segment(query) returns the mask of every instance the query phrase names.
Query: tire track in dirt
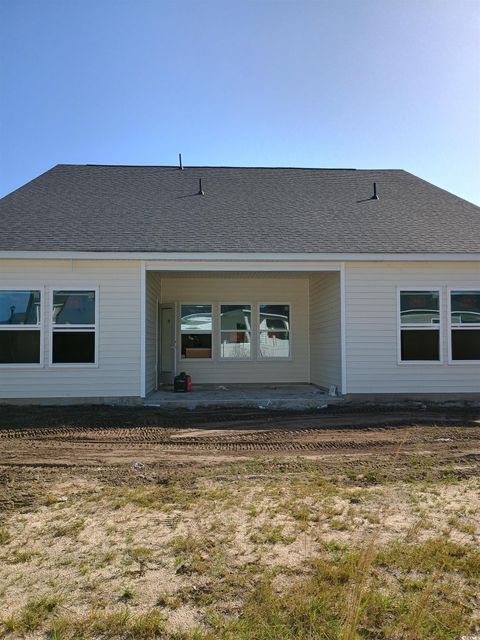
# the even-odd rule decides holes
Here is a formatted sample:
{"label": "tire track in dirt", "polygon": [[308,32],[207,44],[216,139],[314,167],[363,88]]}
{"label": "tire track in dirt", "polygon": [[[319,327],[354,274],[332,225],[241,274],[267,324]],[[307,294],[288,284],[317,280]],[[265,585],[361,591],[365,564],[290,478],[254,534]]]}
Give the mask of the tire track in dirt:
{"label": "tire track in dirt", "polygon": [[24,465],[47,464],[62,466],[128,464],[137,460],[148,462],[190,460],[195,463],[202,462],[214,463],[217,455],[225,457],[272,455],[290,457],[305,454],[323,456],[350,456],[357,451],[362,456],[389,455],[400,447],[404,453],[424,450],[442,452],[442,456],[479,453],[480,426],[474,413],[463,419],[462,414],[390,412],[374,414],[369,411],[349,415],[341,411],[336,415],[307,415],[245,413],[242,420],[233,420],[228,411],[222,422],[217,414],[211,423],[208,414],[202,416],[192,415],[181,421],[159,414],[156,425],[141,423],[145,413],[139,412],[139,425],[135,426],[135,413],[132,409],[122,424],[106,424],[104,415],[100,416],[98,426],[78,423],[79,415],[69,421],[67,414],[62,422],[59,411],[54,415],[61,423],[50,424],[46,421],[8,428],[5,424],[0,429],[0,465]]}
{"label": "tire track in dirt", "polygon": [[[112,429],[53,428],[47,429],[11,430],[0,430],[0,440],[14,440],[32,443],[46,441],[84,445],[101,445],[105,447],[113,446],[150,444],[166,447],[186,448],[197,447],[201,449],[212,447],[273,446],[287,447],[297,446],[294,440],[316,440],[315,446],[332,447],[379,446],[398,443],[401,439],[401,432],[417,430],[414,439],[419,442],[480,440],[480,428],[458,427],[423,427],[418,425],[400,426],[370,427],[353,433],[351,428],[304,429],[306,428],[270,429],[258,431],[234,432],[218,430],[202,433],[198,430],[198,435],[192,436],[190,428],[188,435],[179,430],[155,428],[145,429],[126,428]],[[313,446],[313,442],[305,442],[301,445],[306,448]],[[375,434],[377,439],[370,439]],[[356,439],[350,438],[355,434]],[[384,436],[383,440],[377,437]]]}

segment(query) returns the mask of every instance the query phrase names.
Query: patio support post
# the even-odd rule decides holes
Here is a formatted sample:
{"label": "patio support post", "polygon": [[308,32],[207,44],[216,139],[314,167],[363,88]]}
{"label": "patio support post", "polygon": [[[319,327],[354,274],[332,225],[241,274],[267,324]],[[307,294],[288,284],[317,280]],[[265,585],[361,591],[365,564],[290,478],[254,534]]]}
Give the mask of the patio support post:
{"label": "patio support post", "polygon": [[346,351],[346,309],[345,264],[343,261],[340,265],[340,307],[341,329],[341,392],[344,396],[347,392],[347,372],[346,368],[347,364]]}
{"label": "patio support post", "polygon": [[141,261],[140,266],[140,394],[141,398],[145,398],[146,394],[146,268],[145,261]]}

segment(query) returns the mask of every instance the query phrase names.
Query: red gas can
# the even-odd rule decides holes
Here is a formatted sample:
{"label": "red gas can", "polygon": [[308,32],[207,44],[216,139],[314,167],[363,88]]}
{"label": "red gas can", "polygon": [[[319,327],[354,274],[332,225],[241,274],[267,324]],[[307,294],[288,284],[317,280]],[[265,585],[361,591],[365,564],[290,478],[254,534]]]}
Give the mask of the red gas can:
{"label": "red gas can", "polygon": [[174,392],[190,392],[192,389],[192,381],[191,376],[185,373],[186,372],[182,372],[174,378]]}

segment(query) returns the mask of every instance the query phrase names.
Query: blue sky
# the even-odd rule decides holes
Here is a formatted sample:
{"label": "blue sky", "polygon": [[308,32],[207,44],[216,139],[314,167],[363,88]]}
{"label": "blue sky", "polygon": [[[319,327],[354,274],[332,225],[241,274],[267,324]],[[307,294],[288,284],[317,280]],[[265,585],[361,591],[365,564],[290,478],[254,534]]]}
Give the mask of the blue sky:
{"label": "blue sky", "polygon": [[173,0],[0,0],[0,196],[5,194],[58,163],[176,164],[178,151],[183,153],[185,164],[222,165],[403,168],[480,205],[480,2],[476,0],[221,0]]}

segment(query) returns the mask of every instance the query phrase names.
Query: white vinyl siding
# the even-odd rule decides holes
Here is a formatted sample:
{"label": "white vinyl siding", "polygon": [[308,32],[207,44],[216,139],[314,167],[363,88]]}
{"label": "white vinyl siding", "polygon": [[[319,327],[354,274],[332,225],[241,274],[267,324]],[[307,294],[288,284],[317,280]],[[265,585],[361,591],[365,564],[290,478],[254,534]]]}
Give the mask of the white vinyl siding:
{"label": "white vinyl siding", "polygon": [[[45,288],[43,315],[44,331],[44,366],[39,368],[0,369],[0,398],[107,398],[139,396],[140,392],[140,261],[76,260],[19,260],[0,260],[0,286],[19,288]],[[49,309],[45,307],[53,289],[90,288],[98,288],[98,367],[90,368],[71,366],[67,368],[48,366],[51,338]]]}
{"label": "white vinyl siding", "polygon": [[335,385],[341,391],[341,331],[340,308],[340,272],[326,272],[310,276],[309,302],[310,312],[310,379],[313,384],[327,388],[331,385]]}
{"label": "white vinyl siding", "polygon": [[[397,289],[438,288],[442,291],[441,321],[444,326],[447,321],[447,287],[467,290],[480,288],[480,264],[476,262],[413,262],[407,263],[381,262],[346,263],[346,341],[347,385],[348,393],[480,393],[480,365],[449,365],[446,359],[436,364],[398,363],[398,324]],[[448,331],[442,331],[442,353],[447,354]]]}
{"label": "white vinyl siding", "polygon": [[[267,277],[257,274],[246,277],[231,275],[204,277],[173,277],[163,273],[162,282],[162,303],[176,302],[179,310],[181,303],[198,304],[213,304],[214,322],[214,335],[218,335],[218,321],[220,304],[236,304],[240,301],[253,305],[266,304],[291,304],[291,357],[284,360],[229,360],[220,358],[220,345],[214,339],[213,348],[213,360],[184,361],[179,358],[179,349],[177,349],[177,371],[185,370],[192,375],[193,383],[272,383],[305,382],[309,381],[308,352],[308,276],[296,277]],[[178,334],[176,343],[180,343]]]}
{"label": "white vinyl siding", "polygon": [[145,344],[146,352],[146,392],[147,394],[156,388],[157,380],[157,329],[158,325],[157,308],[161,298],[161,278],[159,273],[151,272],[147,272],[146,277],[146,312],[145,316],[146,324]]}
{"label": "white vinyl siding", "polygon": [[[311,382],[320,386],[341,385],[340,277],[338,272],[309,273],[263,273],[259,270],[248,272],[185,273],[151,272],[146,273],[145,328],[145,371],[141,372],[141,264],[140,260],[1,259],[0,264],[0,288],[42,290],[43,364],[14,368],[0,368],[0,398],[101,398],[140,397],[141,373],[145,373],[147,392],[155,389],[157,315],[156,302],[175,303],[178,315],[181,303],[212,304],[214,311],[214,336],[219,336],[219,312],[221,304],[251,304],[255,314],[259,304],[289,304],[291,313],[291,357],[282,361],[220,359],[220,340],[213,339],[214,360],[187,361],[180,360],[178,334],[177,371],[187,370],[195,383],[278,383]],[[480,289],[480,262],[387,262],[363,261],[345,263],[345,326],[347,391],[352,394],[373,393],[480,393],[480,363],[449,363],[447,357],[437,364],[398,363],[398,289],[441,289],[442,353],[448,354],[448,290],[471,291]],[[50,367],[48,356],[51,344],[50,312],[46,306],[53,289],[71,289],[98,288],[98,368]]]}

